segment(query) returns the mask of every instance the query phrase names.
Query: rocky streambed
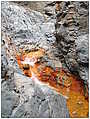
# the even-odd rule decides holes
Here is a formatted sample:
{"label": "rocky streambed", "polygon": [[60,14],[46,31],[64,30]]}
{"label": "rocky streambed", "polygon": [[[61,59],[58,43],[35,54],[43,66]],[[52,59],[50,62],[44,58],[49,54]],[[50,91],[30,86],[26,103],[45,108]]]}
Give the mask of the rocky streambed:
{"label": "rocky streambed", "polygon": [[[67,35],[68,33],[70,34],[71,25],[66,27],[68,23],[65,22],[67,17],[63,17],[63,13],[61,16],[61,20],[59,17],[60,12],[64,13],[67,12],[69,8],[73,8],[73,4],[75,5],[75,9],[81,9],[84,3],[86,8],[82,8],[86,11],[79,16],[84,17],[85,13],[88,18],[88,5],[86,1],[86,3],[75,2],[73,3],[63,2],[59,3],[55,2],[43,2],[41,3],[44,7],[44,9],[39,7],[40,6],[40,2],[36,3],[38,8],[34,9],[34,7],[30,10],[30,2],[2,2],[1,8],[2,26],[2,35],[1,44],[2,42],[1,49],[2,47],[1,54],[1,79],[2,77],[1,84],[1,117],[30,118],[57,118],[70,117],[71,114],[74,117],[88,117],[88,111],[86,111],[82,116],[83,110],[78,116],[76,110],[72,111],[71,107],[70,102],[68,103],[69,107],[69,111],[67,107],[66,99],[61,93],[59,94],[54,90],[48,86],[37,81],[32,80],[32,78],[27,76],[30,72],[30,69],[28,74],[22,71],[22,67],[20,70],[19,61],[16,56],[20,56],[19,59],[23,61],[23,57],[22,52],[26,53],[35,52],[39,49],[44,49],[46,54],[39,62],[42,60],[42,62],[47,61],[46,64],[54,69],[57,67],[59,68],[63,67],[68,72],[77,75],[80,80],[83,79],[87,85],[88,79],[88,32],[87,28],[82,31],[80,30],[84,28],[82,28],[74,24],[73,25],[74,30],[80,32],[74,37],[78,38],[72,40],[72,35],[70,36]],[[84,102],[84,106],[86,110],[88,110],[88,102]],[[30,59],[27,61],[26,59],[23,63],[27,62],[34,64],[33,63]],[[28,63],[24,66],[24,70],[28,68]],[[73,95],[73,98],[69,98],[71,102],[74,98],[76,100]],[[73,16],[77,17],[76,16],[77,10]],[[74,49],[73,53],[70,49]],[[43,53],[39,53],[38,56],[39,56]],[[32,2],[33,6],[36,4]],[[60,4],[62,7],[60,10]],[[80,99],[78,95],[76,96]],[[81,28],[79,31],[78,28]],[[78,53],[78,57],[76,57],[77,55]],[[82,105],[80,101],[80,105]],[[87,86],[86,91],[87,93]],[[72,106],[73,108],[73,101]],[[38,54],[33,54],[36,55]],[[38,69],[34,70],[35,71]]]}

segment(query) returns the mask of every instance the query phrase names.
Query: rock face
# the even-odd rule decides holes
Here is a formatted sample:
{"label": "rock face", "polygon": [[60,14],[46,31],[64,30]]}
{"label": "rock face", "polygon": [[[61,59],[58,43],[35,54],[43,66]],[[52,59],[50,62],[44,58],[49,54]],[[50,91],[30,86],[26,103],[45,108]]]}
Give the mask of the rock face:
{"label": "rock face", "polygon": [[2,89],[1,95],[2,93],[1,100],[2,100],[1,107],[2,111],[1,109],[1,114],[2,118],[6,118],[5,117],[9,118],[11,116],[12,112],[14,109],[15,108],[18,106],[19,102],[19,96],[12,91],[7,90],[9,89],[3,89],[5,88],[7,84],[5,85],[4,83]]}
{"label": "rock face", "polygon": [[88,47],[89,34],[88,21],[89,13],[88,8],[89,10],[89,2],[78,2],[80,1],[74,2],[68,1],[60,2],[62,1],[54,2],[26,2],[28,1],[22,2],[9,2],[3,1],[1,5],[2,38],[1,41],[1,69],[2,67],[1,74],[1,89],[1,116],[5,118],[60,118],[64,118],[69,117],[69,113],[66,104],[66,99],[62,95],[58,94],[47,86],[42,84],[39,82],[35,82],[31,80],[31,78],[26,77],[20,69],[15,58],[15,54],[21,50],[29,51],[35,48],[44,48],[49,55],[51,59],[49,59],[45,56],[43,60],[48,59],[48,65],[55,67],[61,67],[62,62],[63,67],[68,69],[68,71],[78,75],[82,79],[88,82],[88,72],[89,60],[88,51],[89,45]]}
{"label": "rock face", "polygon": [[[44,118],[55,117],[59,117],[57,118],[64,117],[69,117],[68,108],[67,110],[66,103],[66,99],[60,95],[58,94],[47,86],[34,82],[29,78],[23,75],[22,71],[18,68],[17,62],[15,58],[15,54],[21,47],[21,49],[29,51],[33,48],[37,48],[42,47],[47,50],[50,54],[53,60],[55,61],[55,59],[54,55],[56,55],[57,51],[57,49],[52,45],[54,44],[56,39],[54,35],[55,30],[55,26],[54,23],[56,22],[54,18],[51,21],[51,16],[47,18],[47,20],[46,21],[44,15],[39,12],[20,6],[14,2],[2,2],[1,8],[2,14],[2,65],[2,83],[1,81],[2,89],[1,96],[2,100],[1,101],[2,110],[1,112],[1,116],[5,118],[10,118],[10,117],[14,118],[19,117],[33,118],[36,117],[41,118],[46,117]],[[11,42],[10,38],[11,39],[13,40]],[[50,2],[49,5],[51,4],[52,5]],[[15,43],[15,48],[14,46]]]}
{"label": "rock face", "polygon": [[77,53],[78,57],[79,69],[79,74],[82,79],[88,82],[89,75],[87,74],[89,74],[88,70],[89,66],[89,44],[88,46],[89,42],[89,38],[88,34],[84,34],[84,35],[79,36],[76,42],[77,47],[76,48]]}
{"label": "rock face", "polygon": [[56,2],[56,34],[57,46],[59,50],[60,51],[58,51],[60,55],[60,59],[72,73],[77,74],[79,75],[81,79],[86,80],[88,80],[88,68],[89,64],[88,57],[89,59],[88,53],[89,55],[88,46],[89,48],[88,44],[89,40],[88,35],[89,30],[88,26],[88,18],[89,14],[88,7],[89,2],[73,2],[67,1],[69,2]]}

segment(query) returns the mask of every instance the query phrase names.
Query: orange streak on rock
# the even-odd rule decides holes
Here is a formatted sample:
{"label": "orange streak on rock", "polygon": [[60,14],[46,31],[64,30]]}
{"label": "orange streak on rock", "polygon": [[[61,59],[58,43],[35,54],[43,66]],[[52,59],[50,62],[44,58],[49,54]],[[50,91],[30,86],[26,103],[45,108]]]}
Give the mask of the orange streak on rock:
{"label": "orange streak on rock", "polygon": [[23,70],[24,74],[30,77],[32,77],[32,72],[34,73],[38,80],[46,84],[48,84],[48,85],[59,93],[67,97],[68,97],[67,102],[67,106],[69,110],[70,116],[71,117],[88,117],[88,101],[85,99],[83,87],[83,81],[80,80],[75,76],[69,73],[62,68],[55,70],[52,68],[48,66],[47,66],[43,63],[37,63],[37,62],[33,65],[35,66],[31,66],[27,64],[23,64],[20,62],[25,60],[25,58],[30,58],[34,57],[38,59],[37,60],[41,57],[43,57],[45,52],[43,49],[39,49],[41,50],[31,51],[31,52],[27,54],[28,53],[24,53],[24,55],[18,55],[16,56],[17,62],[20,68]]}
{"label": "orange streak on rock", "polygon": [[79,93],[73,92],[74,91],[70,91],[69,95],[69,99],[67,100],[67,104],[69,111],[71,117],[73,118],[77,117],[76,118],[80,117],[78,118],[83,118],[88,117],[88,111],[89,109],[88,102],[85,98],[84,96]]}

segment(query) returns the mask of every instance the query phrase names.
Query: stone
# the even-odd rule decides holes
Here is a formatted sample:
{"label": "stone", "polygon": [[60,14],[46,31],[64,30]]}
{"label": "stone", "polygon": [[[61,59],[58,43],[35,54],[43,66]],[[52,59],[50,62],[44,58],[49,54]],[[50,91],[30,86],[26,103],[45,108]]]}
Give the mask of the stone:
{"label": "stone", "polygon": [[[23,103],[22,105],[19,106],[15,112],[15,114],[11,115],[11,118],[24,118],[25,116],[25,112],[26,114]],[[28,115],[28,114],[27,113],[27,115]]]}
{"label": "stone", "polygon": [[78,59],[79,66],[80,64],[79,68],[80,66],[79,74],[81,78],[82,79],[88,81],[89,69],[88,71],[89,61],[89,39],[88,34],[83,35],[79,36],[77,40],[76,41],[76,49],[79,61]]}
{"label": "stone", "polygon": [[46,15],[49,15],[50,16],[55,14],[55,9],[52,8],[54,7],[46,7],[44,10]]}
{"label": "stone", "polygon": [[[62,111],[64,114],[64,111],[65,111],[62,107],[62,102],[66,101],[62,98],[61,100],[60,97],[57,96],[59,95],[52,95],[52,98],[49,99],[49,106],[51,110],[50,109],[51,115],[50,117],[54,118],[57,117],[61,117],[66,118],[64,117],[69,117],[68,113],[65,114],[66,115],[61,115],[60,111]],[[66,106],[64,105],[63,105],[64,108]],[[61,101],[58,100],[60,99]],[[60,110],[58,109],[61,108]],[[65,103],[64,102],[64,104],[65,104]],[[68,110],[67,109],[67,111],[68,111]],[[59,113],[58,114],[58,112],[59,112]]]}
{"label": "stone", "polygon": [[88,57],[89,53],[89,44],[88,46],[89,42],[89,38],[88,34],[83,35],[79,36],[77,40],[76,41],[76,46],[77,44],[76,51],[77,49],[78,58],[80,59],[80,63],[84,64],[88,64],[89,62],[89,58],[88,60],[89,56]]}
{"label": "stone", "polygon": [[89,71],[87,67],[82,67],[84,66],[80,67],[79,74],[82,80],[83,80],[88,83],[89,83]]}
{"label": "stone", "polygon": [[75,30],[72,26],[71,28],[70,26],[69,31],[74,31]]}
{"label": "stone", "polygon": [[71,15],[76,13],[73,11],[69,11],[70,16]]}
{"label": "stone", "polygon": [[[43,48],[48,52],[49,52],[50,60],[47,56],[41,61],[46,60],[48,65],[54,68],[57,67],[62,67],[62,64],[65,65],[64,67],[73,73],[74,73],[78,72],[79,76],[84,80],[88,82],[88,63],[89,65],[88,59],[89,61],[88,54],[88,27],[87,29],[88,23],[88,9],[87,5],[83,5],[82,6],[80,2],[73,2],[72,6],[72,2],[68,2],[67,6],[65,3],[67,2],[60,2],[61,6],[61,10],[56,15],[55,10],[55,2],[51,3],[46,3],[44,4],[40,2],[38,3],[34,2],[30,3],[30,8],[26,7],[27,5],[28,7],[27,2],[22,2],[17,4],[16,2],[12,2],[2,1],[1,9],[2,19],[1,18],[2,26],[2,30],[3,34],[9,35],[14,43],[18,53],[20,48],[28,52],[32,49]],[[2,88],[1,97],[2,101],[1,102],[1,114],[3,118],[59,118],[67,118],[69,117],[69,113],[66,104],[66,99],[61,95],[56,92],[46,85],[38,81],[33,81],[31,77],[26,77],[21,70],[20,70],[18,65],[14,58],[8,58],[7,54],[5,49],[7,48],[11,51],[10,57],[13,52],[14,52],[11,47],[7,46],[6,42],[4,43],[5,38],[2,34],[2,48],[1,55],[2,69],[1,71],[2,75],[1,90]],[[80,18],[79,25],[64,25],[64,22],[71,19],[72,17],[75,18],[75,23],[79,17]],[[73,31],[77,32],[76,37],[76,39],[71,36],[70,35],[71,31],[74,36]],[[71,11],[67,8],[73,8],[73,6],[76,8]],[[44,9],[47,15],[43,12]],[[55,23],[59,25],[55,26]],[[28,66],[24,67],[28,69]],[[6,76],[8,77],[6,81]],[[61,65],[61,61],[63,62]],[[42,4],[42,6],[39,5]],[[43,6],[45,6],[45,10],[44,7]],[[36,7],[34,6],[37,5]]]}
{"label": "stone", "polygon": [[39,108],[39,117],[45,118],[46,117],[50,117],[50,112],[48,102],[47,100],[46,100],[42,102]]}
{"label": "stone", "polygon": [[[57,22],[56,25],[56,32],[57,30],[56,36],[56,40],[58,48],[59,51],[62,57],[64,57],[64,61],[66,66],[67,66],[72,73],[77,72],[81,78],[81,79],[85,80],[86,79],[87,81],[88,73],[88,56],[88,30],[88,2],[74,2],[72,3],[68,3],[70,4],[66,5],[63,11],[67,11],[68,10],[67,14],[63,19],[62,14],[62,12],[60,11],[58,11],[58,15],[56,15]],[[66,25],[63,24],[63,21],[67,22],[66,23]],[[60,7],[62,7],[59,9],[63,9],[63,8],[62,4]],[[69,43],[69,47],[66,48],[66,47]],[[74,23],[71,23],[72,22]],[[60,58],[61,60],[61,57]]]}
{"label": "stone", "polygon": [[76,73],[78,72],[79,66],[76,60],[71,58],[73,57],[72,56],[69,58],[67,58],[67,55],[65,58],[66,64],[69,70],[73,73],[77,72]]}
{"label": "stone", "polygon": [[74,8],[74,5],[70,5],[67,7],[71,8]]}
{"label": "stone", "polygon": [[5,78],[7,71],[8,67],[6,66],[8,66],[8,62],[6,57],[6,53],[2,51],[4,51],[3,47],[2,49],[1,56],[2,54],[1,61],[1,77],[4,78]]}
{"label": "stone", "polygon": [[19,102],[19,98],[18,95],[14,94],[14,93],[7,90],[8,91],[4,90],[1,92],[1,109],[2,107],[1,113],[1,117],[4,118],[10,118],[11,115],[13,110],[15,109],[13,108],[16,108]]}
{"label": "stone", "polygon": [[73,17],[69,15],[67,18],[67,20],[71,20],[72,18]]}
{"label": "stone", "polygon": [[54,65],[54,67],[58,67],[61,68],[62,66],[61,62],[56,60],[53,60],[52,62]]}
{"label": "stone", "polygon": [[70,42],[75,42],[75,39],[74,38],[70,38]]}
{"label": "stone", "polygon": [[[29,97],[28,101],[23,104],[17,108],[17,109],[12,117],[15,118],[20,118],[21,116],[21,118],[25,117],[32,118],[30,117],[35,118],[42,118],[46,117],[44,118],[54,117],[52,116],[56,117],[60,117],[61,114],[61,117],[66,117],[70,116],[68,114],[68,110],[66,108],[65,100],[63,100],[64,98],[56,93],[56,92],[51,89],[44,84],[37,84],[37,82],[34,82],[34,85],[32,81],[32,79],[31,81],[28,77],[24,78],[25,77],[24,75],[22,80],[22,76],[18,76],[21,74],[14,75],[16,75],[15,77],[18,82],[19,82],[21,83],[17,83],[17,87],[21,93],[23,93],[24,98],[26,95],[29,96]],[[57,102],[56,106],[55,104],[52,103],[54,102],[54,96],[56,97],[57,95]],[[19,88],[23,86],[23,82],[25,82],[24,85],[23,89],[21,88]],[[53,115],[51,114],[52,110],[54,110]],[[21,92],[21,89],[24,90],[24,92]],[[59,101],[62,104],[58,105]],[[52,106],[48,105],[51,103],[51,105],[53,104],[54,105]],[[32,82],[31,84],[30,82],[29,84],[29,80],[31,83]],[[58,110],[57,111],[57,106],[58,108]],[[59,113],[58,115],[58,111],[59,110]],[[25,91],[26,90],[26,93]]]}

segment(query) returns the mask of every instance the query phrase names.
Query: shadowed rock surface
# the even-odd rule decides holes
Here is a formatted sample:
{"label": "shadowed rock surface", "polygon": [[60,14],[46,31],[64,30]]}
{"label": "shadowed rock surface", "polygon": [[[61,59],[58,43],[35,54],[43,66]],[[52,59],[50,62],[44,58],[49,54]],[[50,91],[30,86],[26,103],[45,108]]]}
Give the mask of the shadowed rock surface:
{"label": "shadowed rock surface", "polygon": [[57,46],[59,50],[60,58],[62,58],[62,63],[63,61],[71,72],[78,75],[81,79],[89,81],[88,80],[88,73],[89,59],[88,61],[89,55],[88,57],[89,51],[89,29],[88,25],[89,26],[88,22],[89,22],[89,4],[88,0],[87,2],[80,2],[69,1],[65,2],[56,2],[57,6],[56,11],[56,36]]}

